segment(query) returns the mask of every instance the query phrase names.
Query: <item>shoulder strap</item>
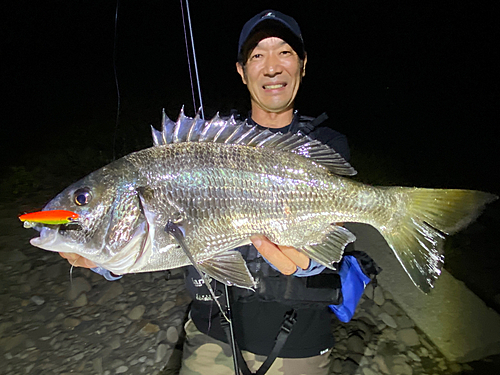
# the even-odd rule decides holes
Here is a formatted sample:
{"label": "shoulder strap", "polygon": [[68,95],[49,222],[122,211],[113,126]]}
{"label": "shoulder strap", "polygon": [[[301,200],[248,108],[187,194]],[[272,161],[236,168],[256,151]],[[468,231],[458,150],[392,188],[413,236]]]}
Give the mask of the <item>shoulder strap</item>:
{"label": "shoulder strap", "polygon": [[258,375],[264,375],[268,370],[279,354],[284,345],[287,340],[290,333],[293,327],[296,322],[297,315],[296,311],[293,309],[285,314],[285,318],[280,328],[280,331],[275,341],[275,344],[270,354],[262,364],[255,374]]}
{"label": "shoulder strap", "polygon": [[299,116],[299,120],[296,123],[292,124],[292,127],[289,132],[296,133],[300,131],[303,135],[307,135],[313,131],[318,125],[322,123],[328,119],[328,116],[325,111],[316,118],[307,116]]}

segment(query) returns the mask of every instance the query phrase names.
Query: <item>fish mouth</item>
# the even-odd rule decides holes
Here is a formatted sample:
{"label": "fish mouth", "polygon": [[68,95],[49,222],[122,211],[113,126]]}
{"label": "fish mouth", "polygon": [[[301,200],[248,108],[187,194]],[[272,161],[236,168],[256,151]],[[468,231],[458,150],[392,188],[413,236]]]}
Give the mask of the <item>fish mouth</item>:
{"label": "fish mouth", "polygon": [[66,224],[62,225],[37,225],[33,228],[40,232],[40,236],[32,238],[30,242],[33,246],[38,247],[45,250],[57,252],[74,252],[74,248],[64,240],[64,235],[65,231],[70,230],[74,230],[73,228],[69,229],[71,227],[76,226],[73,224]]}
{"label": "fish mouth", "polygon": [[109,254],[106,248],[99,249],[88,247],[84,249],[82,244],[71,240],[69,236],[65,235],[67,231],[80,230],[85,230],[77,223],[66,223],[68,224],[50,225],[38,225],[34,228],[40,232],[40,236],[32,238],[29,242],[34,246],[49,251],[61,253],[74,253],[82,256],[92,261],[97,265],[106,269],[118,275],[129,273],[133,270],[138,268],[141,263],[148,260],[149,253],[144,257],[146,251],[150,248],[144,249],[146,243],[151,244],[147,241],[148,233],[148,226],[144,223],[139,226],[129,242],[122,248],[114,254]]}

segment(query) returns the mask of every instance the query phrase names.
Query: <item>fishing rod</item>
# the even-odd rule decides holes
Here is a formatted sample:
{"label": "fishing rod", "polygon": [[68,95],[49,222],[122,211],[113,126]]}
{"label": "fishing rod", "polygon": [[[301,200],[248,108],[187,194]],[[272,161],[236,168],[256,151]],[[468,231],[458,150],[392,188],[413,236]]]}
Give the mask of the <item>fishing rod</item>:
{"label": "fishing rod", "polygon": [[[193,35],[189,4],[188,0],[185,0],[186,4],[187,16],[189,27],[189,31],[191,43],[192,54],[197,86],[200,105],[201,118],[205,119],[203,106],[199,76]],[[188,39],[186,29],[183,1],[180,0],[181,9],[183,26],[185,42],[186,46],[186,50],[191,87],[192,94],[193,100],[194,112],[196,113],[197,109],[194,91],[193,76],[192,76],[190,56],[189,57]]]}
{"label": "fishing rod", "polygon": [[[221,325],[227,325],[229,333],[228,337],[232,352],[233,362],[235,375],[239,375],[239,368],[236,344],[232,319],[228,286],[224,284],[225,304],[225,311],[223,311],[220,305],[212,291],[212,297],[219,307],[222,315],[221,321]],[[201,91],[198,69],[196,56],[194,42],[190,12],[189,1],[185,0],[187,13],[193,58],[194,67],[198,91],[200,106],[201,118],[205,120]],[[194,91],[193,77],[192,75],[188,44],[184,11],[182,0],[180,0],[181,9],[186,50],[190,79],[194,110],[196,114],[196,103]],[[201,277],[205,279],[204,275],[199,271]],[[210,285],[206,285],[210,292]],[[193,262],[193,264],[196,269],[196,265]]]}
{"label": "fishing rod", "polygon": [[[182,18],[188,65],[194,111],[196,113],[198,107],[203,121],[205,118],[198,69],[193,35],[189,4],[188,0],[185,0],[186,2],[187,17],[189,26],[190,39],[193,57],[194,67],[197,85],[200,106],[197,107],[195,98],[193,76],[191,68],[191,62],[188,45],[188,40],[186,28],[183,2],[180,0]],[[112,160],[116,160],[116,152],[115,154],[118,128],[121,111],[121,98],[117,72],[117,39],[118,17],[118,13],[120,5],[120,0],[116,0],[114,24],[113,64],[114,77],[117,94],[117,105],[115,125],[112,146]]]}
{"label": "fishing rod", "polygon": [[117,109],[116,114],[115,127],[113,136],[112,153],[112,160],[116,160],[115,153],[117,133],[119,124],[120,110],[121,102],[120,91],[118,81],[116,64],[117,56],[117,32],[118,18],[119,0],[117,0],[116,5],[115,11],[114,30],[113,58],[113,65],[115,84],[117,92]]}

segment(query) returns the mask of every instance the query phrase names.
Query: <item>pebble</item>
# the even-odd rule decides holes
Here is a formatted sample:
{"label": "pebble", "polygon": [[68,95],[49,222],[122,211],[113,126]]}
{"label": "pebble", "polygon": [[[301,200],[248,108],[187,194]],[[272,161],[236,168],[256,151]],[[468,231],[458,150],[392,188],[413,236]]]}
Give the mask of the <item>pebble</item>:
{"label": "pebble", "polygon": [[400,311],[398,307],[392,302],[385,297],[387,297],[387,293],[384,293],[384,297],[386,300],[387,301],[383,304],[382,309],[386,312],[391,316],[394,316]]}
{"label": "pebble", "polygon": [[407,346],[416,346],[420,344],[420,340],[418,335],[416,331],[412,328],[407,328],[401,330],[397,332],[398,339]]}
{"label": "pebble", "polygon": [[40,306],[44,304],[45,302],[44,298],[39,296],[35,296],[37,295],[34,296],[29,299],[37,305]]}
{"label": "pebble", "polygon": [[156,357],[155,362],[157,362],[157,363],[162,361],[166,354],[168,349],[167,345],[163,344],[160,344],[157,349],[156,352]]}
{"label": "pebble", "polygon": [[413,372],[412,367],[405,363],[403,364],[398,364],[394,365],[391,369],[391,374],[404,375],[413,375]]}
{"label": "pebble", "polygon": [[384,296],[384,292],[381,287],[379,287],[377,286],[374,291],[374,296],[373,300],[378,306],[382,306],[384,304],[385,300]]}
{"label": "pebble", "polygon": [[93,359],[92,364],[92,366],[94,370],[97,374],[102,375],[103,373],[102,358],[100,357]]}
{"label": "pebble", "polygon": [[176,306],[174,301],[166,301],[161,305],[160,310],[162,312],[166,312]]}
{"label": "pebble", "polygon": [[167,328],[166,337],[168,342],[173,344],[177,343],[179,336],[176,327],[172,326]]}
{"label": "pebble", "polygon": [[78,278],[73,279],[68,288],[66,294],[66,298],[69,300],[74,300],[83,292],[87,292],[91,290],[91,286],[90,284],[85,278],[81,277],[76,277]]}
{"label": "pebble", "polygon": [[156,340],[156,345],[157,345],[167,338],[167,332],[163,330],[160,330],[157,335]]}
{"label": "pebble", "polygon": [[120,282],[116,281],[112,282],[102,295],[97,302],[98,305],[103,305],[114,299],[120,295],[123,291],[123,287]]}
{"label": "pebble", "polygon": [[352,352],[357,353],[363,354],[365,350],[365,343],[362,338],[356,335],[353,335],[347,339],[347,349]]}
{"label": "pebble", "polygon": [[[30,246],[27,240],[32,235],[24,229],[15,227],[9,233],[18,231],[25,236],[23,249],[9,249],[9,254],[0,257],[0,270],[3,276],[0,295],[0,374],[5,375],[34,374],[93,374],[102,375],[125,374],[160,374],[178,341],[190,299],[183,286],[183,280],[175,277],[167,281],[162,272],[128,275],[117,281],[110,282],[88,270],[74,267],[72,284],[69,279],[69,264],[59,256]],[[369,283],[352,320],[347,323],[333,322],[332,327],[336,341],[332,356],[330,375],[345,374],[368,375],[425,375],[456,373],[470,369],[467,365],[448,362],[422,333],[415,329],[415,324],[400,308],[390,294],[378,285],[374,290]]]}
{"label": "pebble", "polygon": [[142,305],[137,305],[139,306],[136,306],[131,310],[127,316],[128,318],[132,320],[136,320],[140,319],[143,315],[146,309],[146,306]]}
{"label": "pebble", "polygon": [[125,363],[125,361],[121,359],[115,359],[111,364],[110,366],[112,369],[116,369],[121,366]]}
{"label": "pebble", "polygon": [[370,368],[368,367],[364,367],[363,370],[363,375],[377,375],[377,372],[376,372]]}
{"label": "pebble", "polygon": [[86,293],[82,293],[73,303],[73,307],[80,307],[85,306],[88,302],[87,296]]}
{"label": "pebble", "polygon": [[147,335],[153,334],[158,332],[160,329],[158,325],[154,324],[148,322],[140,331],[142,334]]}
{"label": "pebble", "polygon": [[115,374],[119,374],[126,373],[128,371],[128,367],[124,365],[119,367],[115,370]]}
{"label": "pebble", "polygon": [[107,343],[108,346],[113,349],[117,349],[119,348],[121,344],[120,340],[120,336],[113,336]]}
{"label": "pebble", "polygon": [[65,318],[63,324],[64,327],[69,328],[73,328],[78,326],[81,322],[81,320],[74,318]]}
{"label": "pebble", "polygon": [[24,334],[19,334],[17,335],[0,339],[0,348],[7,352],[15,348],[22,343],[28,338],[28,335]]}
{"label": "pebble", "polygon": [[21,263],[27,260],[28,259],[24,253],[16,249],[12,250],[10,250],[6,259],[6,263]]}
{"label": "pebble", "polygon": [[411,351],[409,351],[408,354],[407,354],[410,359],[417,362],[421,362],[421,358],[413,352]]}
{"label": "pebble", "polygon": [[379,317],[386,325],[393,328],[397,328],[398,326],[394,318],[387,313],[388,312],[384,312],[380,314]]}
{"label": "pebble", "polygon": [[408,316],[404,315],[403,316],[397,315],[399,316],[395,316],[394,318],[396,321],[397,326],[401,329],[406,328],[412,328],[416,325],[414,323]]}

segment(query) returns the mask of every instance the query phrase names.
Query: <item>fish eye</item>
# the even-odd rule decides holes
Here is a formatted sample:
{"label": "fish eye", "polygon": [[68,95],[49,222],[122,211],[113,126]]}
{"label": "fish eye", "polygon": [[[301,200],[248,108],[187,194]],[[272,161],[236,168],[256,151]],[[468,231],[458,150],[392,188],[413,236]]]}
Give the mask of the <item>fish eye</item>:
{"label": "fish eye", "polygon": [[87,188],[82,188],[77,190],[76,190],[73,195],[74,203],[79,206],[83,206],[87,204],[91,201],[92,196],[89,189]]}

